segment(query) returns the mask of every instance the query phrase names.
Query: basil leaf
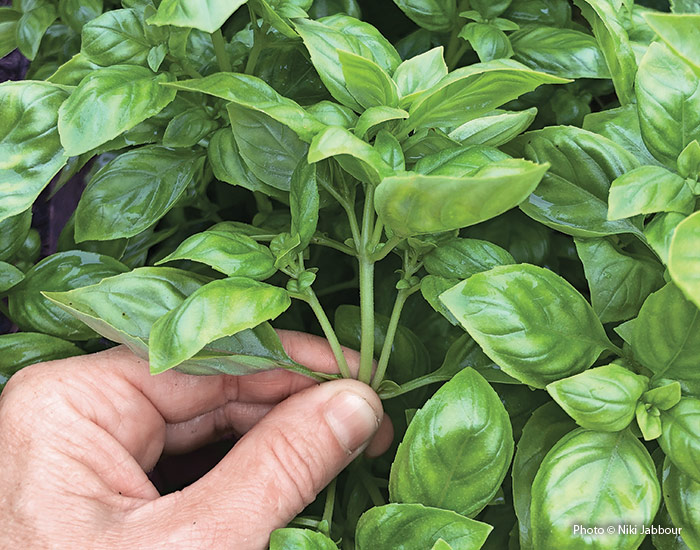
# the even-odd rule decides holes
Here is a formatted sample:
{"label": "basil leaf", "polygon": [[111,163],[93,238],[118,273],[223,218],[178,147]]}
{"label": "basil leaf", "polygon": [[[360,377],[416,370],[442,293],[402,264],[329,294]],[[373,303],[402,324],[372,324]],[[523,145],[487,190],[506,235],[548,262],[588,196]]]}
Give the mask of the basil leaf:
{"label": "basil leaf", "polygon": [[0,261],[10,260],[21,247],[30,229],[32,218],[32,213],[30,208],[19,214],[0,220]]}
{"label": "basil leaf", "polygon": [[424,258],[424,267],[429,274],[447,278],[465,279],[476,273],[486,271],[496,266],[516,263],[511,254],[502,248],[490,242],[476,239],[453,238],[441,244]]}
{"label": "basil leaf", "polygon": [[[574,526],[625,525],[650,525],[660,504],[661,495],[653,461],[644,447],[628,430],[617,433],[609,433],[590,431],[579,428],[564,436],[546,455],[534,480],[532,491],[531,517],[533,548],[555,548],[563,550],[579,550],[586,535],[577,536],[573,530]],[[612,534],[596,535],[596,546],[602,550],[635,550],[646,535],[642,532],[625,534],[617,530]]]}
{"label": "basil leaf", "polygon": [[0,295],[5,293],[24,279],[24,273],[13,265],[2,261],[0,261]]}
{"label": "basil leaf", "polygon": [[565,0],[513,0],[508,8],[503,15],[505,17],[521,26],[533,24],[539,24],[560,27],[567,27],[571,22],[571,4]]}
{"label": "basil leaf", "polygon": [[394,3],[413,21],[419,26],[428,30],[442,32],[451,30],[457,18],[457,0],[394,0]]}
{"label": "basil leaf", "polygon": [[496,493],[508,470],[513,452],[512,428],[506,411],[498,396],[488,383],[474,369],[468,368],[458,373],[449,382],[445,383],[413,418],[399,447],[390,473],[389,490],[391,499],[398,502],[417,503],[451,510],[471,518],[484,508]]}
{"label": "basil leaf", "polygon": [[664,463],[663,470],[663,485],[664,501],[674,525],[681,529],[680,535],[690,549],[700,547],[700,482],[694,480],[677,467],[667,458]]}
{"label": "basil leaf", "polygon": [[389,76],[378,64],[367,58],[339,49],[337,53],[340,62],[347,90],[358,104],[366,109],[378,106],[398,107],[398,89],[395,83]]}
{"label": "basil leaf", "polygon": [[211,137],[207,151],[209,163],[216,178],[232,185],[237,185],[254,192],[260,192],[267,196],[273,197],[283,201],[287,193],[269,185],[257,178],[245,164],[240,154],[231,128],[227,127],[219,130]]}
{"label": "basil leaf", "polygon": [[513,49],[509,38],[502,30],[491,24],[471,22],[465,25],[459,34],[460,37],[469,42],[481,61],[486,62],[496,59],[503,58],[508,58],[513,56]]}
{"label": "basil leaf", "polygon": [[270,550],[337,550],[337,547],[332,540],[321,533],[307,529],[286,528],[282,529],[277,529],[271,533],[270,540]]}
{"label": "basil leaf", "polygon": [[542,26],[534,26],[517,31],[510,35],[515,59],[533,69],[566,78],[609,78],[610,74],[603,55],[598,46],[594,37],[572,29],[564,29]]}
{"label": "basil leaf", "polygon": [[100,69],[88,74],[59,110],[58,127],[62,145],[70,156],[80,155],[110,140],[148,118],[157,114],[175,98],[176,91],[159,84],[172,80],[172,76],[166,73],[156,74],[146,68],[129,65],[115,65]]}
{"label": "basil leaf", "polygon": [[261,280],[268,278],[276,272],[274,265],[274,258],[269,249],[247,236],[233,230],[217,225],[201,233],[194,234],[183,241],[175,251],[156,263],[158,265],[177,260],[190,260],[203,263],[228,276],[238,276]]}
{"label": "basil leaf", "polygon": [[700,15],[658,13],[654,12],[648,12],[643,14],[643,18],[663,42],[667,44],[674,52],[699,69],[700,69],[700,55],[695,48],[691,47],[693,43],[700,39]]}
{"label": "basil leaf", "polygon": [[435,275],[427,275],[421,279],[421,284],[420,288],[422,296],[430,305],[433,309],[442,315],[453,325],[458,325],[458,321],[449,311],[439,299],[440,295],[451,288],[460,281],[454,278]]}
{"label": "basil leaf", "polygon": [[[158,373],[170,369],[191,358],[207,344],[223,337],[233,335],[243,330],[252,328],[283,313],[290,306],[290,298],[285,290],[243,277],[233,277],[208,283],[196,291],[181,304],[158,320],[153,326],[150,337],[149,359],[152,373]],[[235,309],[229,306],[235,303]]]}
{"label": "basil leaf", "polygon": [[649,151],[643,141],[640,128],[636,105],[628,105],[618,108],[587,114],[584,119],[583,129],[603,136],[614,142],[633,154],[642,165],[659,165],[659,163]]}
{"label": "basil leaf", "polygon": [[441,175],[425,175],[409,172],[402,175],[386,177],[377,188],[375,196],[375,208],[382,219],[398,236],[406,236],[431,233],[466,227],[494,217],[519,204],[535,189],[549,165],[537,165],[520,159],[508,159],[486,165],[470,176],[456,177]]}
{"label": "basil leaf", "polygon": [[291,129],[262,112],[230,103],[227,108],[232,127],[235,140],[242,158],[249,169],[258,179],[269,186],[282,191],[289,191],[292,175],[300,159],[306,154],[308,146],[298,138]]}
{"label": "basil leaf", "polygon": [[70,251],[55,254],[46,258],[27,271],[24,280],[14,289],[9,298],[9,307],[10,317],[23,330],[34,330],[62,338],[73,340],[85,340],[94,337],[94,332],[70,316],[42,295],[43,291],[64,291],[97,283],[102,279],[127,270],[126,266],[109,257],[83,251]]}
{"label": "basil leaf", "polygon": [[640,63],[636,84],[636,93],[642,137],[648,149],[657,159],[670,168],[675,168],[676,159],[683,149],[700,134],[700,96],[697,92],[700,82],[700,78],[686,62],[661,43],[652,43]]}
{"label": "basil leaf", "polygon": [[697,249],[700,236],[700,213],[696,213],[680,222],[673,233],[669,250],[668,265],[670,274],[674,282],[683,292],[687,298],[693,302],[696,306],[700,307],[700,254]]}
{"label": "basil leaf", "polygon": [[420,174],[438,176],[462,177],[474,175],[481,168],[485,167],[494,162],[505,160],[511,158],[494,147],[467,146],[465,147],[451,147],[423,157],[415,164],[414,171]]}
{"label": "basil leaf", "polygon": [[209,112],[205,109],[201,107],[194,107],[177,115],[169,122],[162,139],[162,142],[165,147],[193,147],[215,130],[218,128],[218,123],[212,119]]}
{"label": "basil leaf", "polygon": [[363,514],[357,525],[355,540],[357,550],[390,550],[398,548],[431,548],[438,540],[442,540],[450,545],[463,550],[479,550],[493,528],[489,525],[465,517],[452,511],[427,507],[420,504],[389,504],[384,506],[374,507]]}
{"label": "basil leaf", "polygon": [[696,482],[700,483],[700,462],[698,458],[700,454],[700,399],[686,397],[681,399],[677,405],[666,411],[661,411],[662,434],[659,440],[659,445],[672,463]]}
{"label": "basil leaf", "polygon": [[308,164],[303,158],[291,178],[290,191],[291,233],[299,236],[301,249],[307,247],[316,231],[319,214],[319,197],[315,164]]}
{"label": "basil leaf", "polygon": [[61,18],[66,23],[77,33],[81,32],[85,24],[101,15],[103,11],[103,0],[59,0],[58,5],[58,11]]}
{"label": "basil leaf", "polygon": [[641,236],[641,232],[635,220],[608,221],[607,216],[607,202],[610,185],[614,179],[638,166],[638,161],[623,148],[598,135],[572,127],[559,126],[526,133],[510,143],[514,150],[536,163],[551,163],[551,168],[528,200],[521,204],[520,209],[530,217],[549,227],[573,236],[582,237],[599,237],[613,234],[630,233]]}
{"label": "basil leaf", "polygon": [[66,92],[58,86],[49,83],[34,81],[20,81],[0,83],[0,111],[4,114],[0,119],[0,195],[3,199],[0,203],[0,222],[8,217],[17,215],[29,208],[44,188],[65,164],[67,157],[61,146],[56,128],[57,122],[57,111],[67,96]]}
{"label": "basil leaf", "polygon": [[81,54],[90,61],[104,67],[121,64],[145,65],[150,49],[155,45],[147,38],[144,27],[144,23],[137,9],[121,9],[109,11],[90,21],[84,26],[82,31]]}
{"label": "basil leaf", "polygon": [[520,546],[521,550],[534,550],[532,542],[532,532],[530,524],[532,489],[533,482],[543,460],[552,447],[566,434],[572,431],[576,426],[572,419],[554,403],[550,402],[540,407],[533,413],[524,426],[521,437],[518,442],[512,468],[513,486],[513,503],[518,519]]}
{"label": "basil leaf", "polygon": [[631,217],[640,214],[646,214],[658,212],[678,212],[686,214],[691,213],[694,207],[695,199],[690,189],[682,177],[659,166],[642,166],[620,176],[613,181],[610,189],[608,218],[612,220]]}
{"label": "basil leaf", "polygon": [[382,106],[375,106],[365,110],[358,120],[354,131],[356,135],[362,139],[365,138],[369,130],[380,124],[388,121],[404,119],[408,118],[408,112],[397,108]]}
{"label": "basil leaf", "polygon": [[364,182],[377,185],[385,178],[393,174],[393,170],[385,163],[378,151],[369,144],[355,136],[346,129],[339,127],[328,127],[314,137],[308,152],[308,163],[315,163],[330,157],[335,157],[342,167],[352,175]]}
{"label": "basil leaf", "polygon": [[611,345],[600,322],[587,302],[567,281],[547,269],[525,264],[495,267],[488,271],[476,274],[441,295],[440,299],[490,358],[508,374],[524,383],[541,388],[554,381],[581,372],[591,366],[601,353]]}
{"label": "basil leaf", "polygon": [[700,373],[697,368],[697,358],[700,353],[700,310],[691,302],[685,299],[681,291],[671,283],[649,296],[644,303],[634,324],[631,343],[636,359],[658,376],[679,381],[685,392],[700,396]]}
{"label": "basil leaf", "polygon": [[216,73],[201,79],[187,80],[169,83],[165,85],[180,90],[200,92],[230,101],[242,107],[260,112],[294,131],[301,140],[309,142],[321,129],[325,126],[294,101],[279,94],[272,87],[262,80],[254,76],[244,74],[224,73]]}
{"label": "basil leaf", "polygon": [[623,253],[609,239],[575,239],[576,250],[582,262],[590,290],[593,309],[602,323],[628,320],[636,315],[649,294],[664,286],[663,269],[659,263],[648,257]]}
{"label": "basil leaf", "polygon": [[66,86],[77,86],[83,78],[91,72],[100,68],[100,66],[87,59],[88,58],[80,53],[78,53],[69,60],[59,67],[53,74],[46,78],[46,81]]}
{"label": "basil leaf", "polygon": [[32,2],[24,2],[20,5],[22,14],[16,25],[16,36],[17,46],[21,53],[30,60],[34,60],[37,55],[41,41],[48,29],[57,17],[57,11],[55,6],[45,0],[37,0]]}
{"label": "basil leaf", "polygon": [[667,265],[671,241],[676,228],[686,217],[682,214],[671,212],[658,214],[650,221],[649,221],[644,229],[644,234],[648,244],[654,251],[665,265]]}
{"label": "basil leaf", "polygon": [[489,114],[466,122],[449,133],[449,137],[459,142],[463,145],[481,145],[497,147],[510,141],[529,127],[534,120],[538,110],[534,107],[520,112],[496,110]]}
{"label": "basil leaf", "polygon": [[575,5],[581,9],[582,14],[589,22],[604,57],[614,84],[615,90],[621,104],[625,105],[633,102],[634,96],[634,81],[637,68],[635,56],[626,31],[612,3],[607,0],[574,0]]}
{"label": "basil leaf", "polygon": [[27,366],[40,362],[56,360],[83,354],[83,350],[72,343],[49,335],[30,332],[17,333],[0,335],[0,389],[14,373]]}
{"label": "basil leaf", "polygon": [[313,105],[306,107],[306,111],[327,126],[339,126],[348,129],[354,128],[358,120],[358,116],[350,109],[337,103],[327,100],[323,100]]}
{"label": "basil leaf", "polygon": [[212,33],[219,29],[234,12],[247,1],[244,0],[163,0],[158,7],[157,13],[146,21],[150,24],[158,26],[171,25],[177,27],[195,28],[205,32]]}
{"label": "basil leaf", "polygon": [[78,242],[89,240],[107,240],[135,236],[155,223],[170,210],[191,182],[202,165],[203,159],[196,151],[173,150],[159,146],[146,146],[123,153],[107,164],[97,172],[82,195],[76,211],[75,236]]}
{"label": "basil leaf", "polygon": [[648,387],[649,379],[631,372],[622,366],[612,364],[590,369],[582,373],[547,384],[546,389],[555,401],[583,428],[605,432],[616,432],[625,429],[634,419],[637,402]]}
{"label": "basil leaf", "polygon": [[295,21],[295,26],[311,56],[311,60],[325,86],[334,98],[342,104],[359,111],[361,108],[347,88],[338,53],[339,50],[352,53],[371,60],[391,75],[401,62],[399,55],[391,44],[372,25],[342,14],[336,14],[316,21],[301,19]]}
{"label": "basil leaf", "polygon": [[694,193],[697,194],[698,187],[697,185],[697,181],[700,176],[700,143],[696,140],[691,141],[679,155],[677,159],[677,168],[680,175],[691,180],[689,183],[693,189]]}
{"label": "basil leaf", "polygon": [[532,70],[521,64],[511,60],[496,60],[486,63],[481,63],[461,68],[451,72],[431,88],[420,95],[409,107],[410,118],[401,126],[405,133],[423,128],[440,127],[454,128],[476,117],[484,114],[523,94],[533,90],[542,84],[552,84],[568,82],[563,79]]}
{"label": "basil leaf", "polygon": [[377,134],[375,141],[374,146],[384,161],[395,171],[401,171],[405,170],[405,159],[403,151],[399,142],[391,133],[385,130],[380,130]]}
{"label": "basil leaf", "polygon": [[393,75],[393,79],[397,86],[401,97],[400,106],[405,109],[418,97],[420,93],[434,86],[449,73],[443,56],[444,48],[440,46],[406,60],[397,67]]}
{"label": "basil leaf", "polygon": [[3,58],[16,49],[17,45],[16,35],[17,23],[21,16],[21,14],[9,7],[0,7],[0,58]]}

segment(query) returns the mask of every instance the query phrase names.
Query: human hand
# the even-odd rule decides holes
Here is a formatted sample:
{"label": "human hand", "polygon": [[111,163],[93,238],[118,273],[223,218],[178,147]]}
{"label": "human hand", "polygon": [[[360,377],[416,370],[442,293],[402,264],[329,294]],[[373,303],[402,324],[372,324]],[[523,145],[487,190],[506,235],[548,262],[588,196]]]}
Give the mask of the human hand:
{"label": "human hand", "polygon": [[[171,371],[151,377],[146,364],[122,346],[100,353],[26,367],[10,379],[0,398],[0,512],[4,530],[0,548],[169,549],[174,550],[187,548],[253,550],[266,548],[271,531],[284,526],[307,505],[328,483],[364,449],[370,455],[382,454],[392,439],[391,423],[383,420],[381,401],[368,386],[353,380],[339,380],[319,385],[300,375],[280,370],[239,377],[225,376],[197,377]],[[154,467],[161,454],[187,452],[231,432],[244,435],[217,466],[184,490],[161,497],[145,473]],[[337,366],[324,339],[296,332],[279,331],[284,347],[293,359],[319,372],[337,372]],[[356,352],[344,352],[352,370],[359,362]]]}

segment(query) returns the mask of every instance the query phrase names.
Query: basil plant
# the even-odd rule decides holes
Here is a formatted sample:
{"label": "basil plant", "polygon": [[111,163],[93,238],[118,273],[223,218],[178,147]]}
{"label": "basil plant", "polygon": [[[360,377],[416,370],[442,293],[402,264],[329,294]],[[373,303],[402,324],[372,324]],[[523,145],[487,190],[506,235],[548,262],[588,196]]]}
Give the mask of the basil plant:
{"label": "basil plant", "polygon": [[[396,443],[383,458],[359,459],[287,528],[272,533],[271,549],[416,550],[569,550],[700,549],[700,2],[696,0],[517,0],[226,0],[16,0],[0,10],[0,56],[17,49],[31,61],[26,79],[0,84],[0,306],[8,333],[0,336],[1,382],[26,365],[124,344],[149,362],[153,375],[173,368],[193,375],[239,375],[280,368],[327,380],[288,358],[272,326],[324,334],[335,354],[341,377],[351,377],[341,346],[360,350],[359,379],[376,389],[395,425]],[[35,211],[79,175],[87,182],[58,239],[47,239]]]}

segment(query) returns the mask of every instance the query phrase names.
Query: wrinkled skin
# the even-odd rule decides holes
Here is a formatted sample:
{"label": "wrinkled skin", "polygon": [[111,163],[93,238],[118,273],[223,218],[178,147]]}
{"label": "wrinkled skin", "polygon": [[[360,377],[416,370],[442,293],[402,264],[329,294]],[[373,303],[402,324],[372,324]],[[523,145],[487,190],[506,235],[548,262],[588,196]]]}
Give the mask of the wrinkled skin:
{"label": "wrinkled skin", "polygon": [[[44,363],[24,369],[12,378],[0,398],[0,445],[3,467],[0,471],[0,512],[5,528],[0,548],[210,549],[233,548],[242,550],[266,548],[271,530],[282,527],[310,503],[331,480],[363,450],[374,456],[386,450],[392,438],[391,424],[384,421],[380,399],[365,385],[353,380],[340,380],[318,385],[303,376],[279,370],[242,377],[219,376],[195,377],[172,371],[151,377],[147,365],[122,346],[97,354]],[[244,435],[216,467],[184,490],[161,497],[144,472],[153,468],[162,453],[184,453],[229,433]],[[282,342],[291,357],[317,371],[334,372],[338,370],[326,340],[299,333],[280,331]],[[357,369],[357,353],[346,350],[349,365]],[[349,402],[358,402],[362,408],[349,415]],[[328,420],[337,411],[342,425]]]}

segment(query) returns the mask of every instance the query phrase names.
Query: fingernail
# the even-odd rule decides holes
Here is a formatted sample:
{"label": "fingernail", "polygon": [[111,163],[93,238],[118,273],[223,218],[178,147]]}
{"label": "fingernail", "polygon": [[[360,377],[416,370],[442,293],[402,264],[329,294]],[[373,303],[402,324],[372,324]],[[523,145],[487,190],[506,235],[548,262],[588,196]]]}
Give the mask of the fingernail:
{"label": "fingernail", "polygon": [[325,410],[326,421],[341,445],[351,454],[364,445],[375,433],[380,424],[373,407],[363,397],[348,391],[343,391],[332,398],[326,403]]}

